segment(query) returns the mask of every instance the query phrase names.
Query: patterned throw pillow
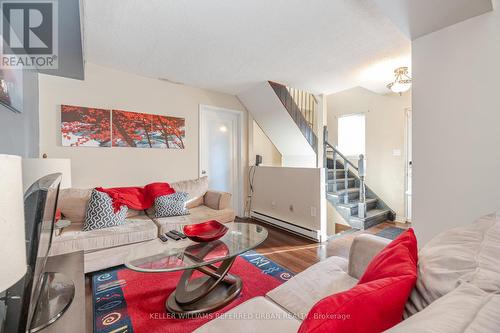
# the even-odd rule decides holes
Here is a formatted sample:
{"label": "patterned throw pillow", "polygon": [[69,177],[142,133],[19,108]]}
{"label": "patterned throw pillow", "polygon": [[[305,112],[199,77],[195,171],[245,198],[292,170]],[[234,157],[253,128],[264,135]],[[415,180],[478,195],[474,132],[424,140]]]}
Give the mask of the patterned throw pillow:
{"label": "patterned throw pillow", "polygon": [[111,197],[107,194],[94,189],[91,194],[89,202],[87,207],[84,224],[82,231],[87,231],[106,228],[123,224],[128,211],[128,206],[122,206],[119,211],[115,213],[114,210]]}
{"label": "patterned throw pillow", "polygon": [[154,203],[155,209],[155,217],[159,218],[164,217],[187,215],[190,214],[186,207],[186,204],[189,198],[189,194],[185,192],[177,192],[172,194],[168,195],[161,196],[156,198]]}

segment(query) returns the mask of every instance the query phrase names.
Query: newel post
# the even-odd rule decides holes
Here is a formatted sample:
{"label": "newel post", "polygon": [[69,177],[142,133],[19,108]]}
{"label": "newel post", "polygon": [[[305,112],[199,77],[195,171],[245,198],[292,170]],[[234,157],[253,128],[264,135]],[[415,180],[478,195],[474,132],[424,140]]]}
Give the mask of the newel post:
{"label": "newel post", "polygon": [[360,180],[359,191],[358,215],[359,218],[365,218],[366,216],[367,207],[366,202],[366,190],[365,185],[366,167],[365,158],[363,154],[359,154],[358,167],[358,175]]}

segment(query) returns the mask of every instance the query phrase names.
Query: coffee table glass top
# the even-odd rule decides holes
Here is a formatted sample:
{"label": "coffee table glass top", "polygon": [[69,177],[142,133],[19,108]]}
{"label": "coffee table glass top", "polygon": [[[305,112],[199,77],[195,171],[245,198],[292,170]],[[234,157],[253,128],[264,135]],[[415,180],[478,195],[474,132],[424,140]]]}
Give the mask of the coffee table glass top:
{"label": "coffee table glass top", "polygon": [[160,239],[144,244],[139,244],[132,249],[125,261],[125,266],[130,269],[142,272],[168,272],[191,269],[204,266],[225,260],[239,255],[256,247],[264,241],[268,235],[267,229],[259,225],[248,223],[230,223],[225,224],[229,229],[225,235],[218,240],[206,243],[197,243],[188,239],[176,241],[170,239],[166,242],[162,242]]}

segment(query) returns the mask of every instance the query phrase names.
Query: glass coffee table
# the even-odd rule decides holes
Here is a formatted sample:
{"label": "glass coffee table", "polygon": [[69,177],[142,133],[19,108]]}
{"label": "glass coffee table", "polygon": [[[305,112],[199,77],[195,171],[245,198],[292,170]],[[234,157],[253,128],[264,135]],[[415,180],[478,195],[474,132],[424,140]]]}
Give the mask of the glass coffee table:
{"label": "glass coffee table", "polygon": [[[264,241],[268,235],[267,229],[259,225],[248,223],[229,223],[225,224],[229,229],[225,235],[218,240],[206,243],[196,243],[188,239],[176,241],[170,239],[165,243],[160,240],[154,241],[147,244],[140,244],[132,249],[125,262],[125,266],[132,270],[148,273],[183,271],[175,291],[169,296],[166,302],[167,311],[180,317],[186,317],[198,315],[215,311],[230,303],[238,296],[242,289],[242,281],[238,276],[228,273],[237,256],[256,247]],[[192,278],[194,271],[203,273],[202,277]]]}

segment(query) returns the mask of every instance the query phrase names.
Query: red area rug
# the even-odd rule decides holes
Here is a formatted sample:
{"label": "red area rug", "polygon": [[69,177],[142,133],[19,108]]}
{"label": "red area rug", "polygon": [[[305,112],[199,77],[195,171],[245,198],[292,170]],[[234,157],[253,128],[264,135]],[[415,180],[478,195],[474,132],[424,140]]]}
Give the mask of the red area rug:
{"label": "red area rug", "polygon": [[140,273],[122,267],[94,273],[92,277],[92,283],[94,307],[94,333],[116,333],[145,332],[152,333],[177,332],[191,332],[217,316],[251,298],[264,295],[293,276],[293,274],[270,260],[254,251],[250,251],[235,260],[230,272],[240,277],[243,282],[243,289],[239,297],[226,307],[214,313],[194,319],[176,319],[165,311],[165,301],[174,290],[182,272],[162,273]]}

